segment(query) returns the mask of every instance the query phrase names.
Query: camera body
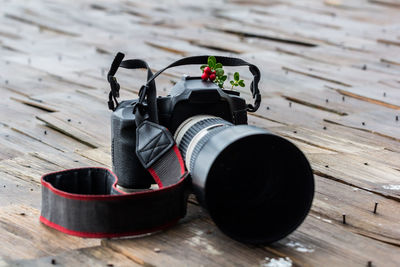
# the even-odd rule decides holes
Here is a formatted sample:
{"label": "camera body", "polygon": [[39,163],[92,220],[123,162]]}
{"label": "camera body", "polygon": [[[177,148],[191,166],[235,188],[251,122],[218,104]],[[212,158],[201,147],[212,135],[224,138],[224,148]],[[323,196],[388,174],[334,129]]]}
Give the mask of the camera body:
{"label": "camera body", "polygon": [[[204,81],[199,77],[184,76],[171,90],[168,96],[157,98],[157,104],[159,124],[165,127],[173,134],[182,123],[189,118],[198,115],[208,115],[218,117],[235,125],[247,124],[247,107],[245,99],[241,98],[239,92],[221,89],[215,83],[208,81]],[[134,111],[134,107],[139,99],[122,101],[112,115],[112,156],[113,170],[119,178],[118,186],[127,189],[143,189],[148,188],[155,182],[147,170],[146,171],[138,159],[135,152],[136,146],[136,124]]]}

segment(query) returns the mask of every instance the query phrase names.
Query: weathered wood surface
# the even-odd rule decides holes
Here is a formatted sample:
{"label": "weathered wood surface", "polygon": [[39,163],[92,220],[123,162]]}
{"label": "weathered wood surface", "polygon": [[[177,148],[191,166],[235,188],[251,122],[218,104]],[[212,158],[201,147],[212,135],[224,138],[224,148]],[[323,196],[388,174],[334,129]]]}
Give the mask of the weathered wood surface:
{"label": "weathered wood surface", "polygon": [[[156,266],[364,266],[400,266],[400,2],[396,0],[358,0],[292,1],[286,0],[168,1],[59,1],[55,2],[0,0],[0,188],[0,265],[39,266],[43,265]],[[108,86],[105,75],[116,51],[124,51],[128,57],[146,59],[155,70],[182,56],[205,54],[238,56],[255,63],[262,71],[261,88],[264,100],[258,112],[249,116],[251,123],[290,139],[307,154],[315,173],[316,192],[312,210],[303,225],[288,237],[272,245],[263,247],[248,246],[232,241],[221,233],[193,198],[189,205],[189,215],[176,226],[163,232],[138,238],[105,240],[76,238],[52,230],[39,223],[40,199],[40,176],[47,172],[81,166],[110,166],[110,137],[109,112],[106,105]],[[143,72],[122,71],[118,73],[123,99],[135,97],[145,77]],[[172,69],[158,79],[158,93],[163,96],[183,73],[198,74],[198,67]],[[247,87],[241,91],[246,98],[250,98]],[[244,69],[240,72],[248,81],[249,75]],[[379,203],[377,213],[372,213],[375,203]],[[347,225],[342,223],[342,214],[346,214]]]}

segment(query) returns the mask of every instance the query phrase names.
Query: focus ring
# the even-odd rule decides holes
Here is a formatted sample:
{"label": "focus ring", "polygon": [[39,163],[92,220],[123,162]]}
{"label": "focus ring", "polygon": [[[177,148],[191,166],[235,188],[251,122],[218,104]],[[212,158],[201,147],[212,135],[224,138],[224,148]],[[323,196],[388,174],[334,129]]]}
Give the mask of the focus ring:
{"label": "focus ring", "polygon": [[[224,125],[228,123],[224,120],[220,118],[214,117],[204,117],[204,119],[197,122],[188,129],[184,134],[178,145],[179,149],[182,153],[182,157],[185,159],[188,149],[189,146],[193,139],[199,132],[205,128],[212,127],[210,126],[217,125]],[[186,167],[189,168],[189,166]]]}
{"label": "focus ring", "polygon": [[214,135],[227,127],[232,125],[231,123],[226,121],[221,118],[212,116],[204,115],[199,115],[190,118],[186,120],[181,124],[176,132],[174,137],[177,143],[179,149],[186,164],[187,170],[191,171],[193,167],[195,159],[196,159],[201,149],[207,142]]}
{"label": "focus ring", "polygon": [[207,134],[196,143],[190,159],[190,163],[188,167],[189,170],[193,170],[194,166],[194,164],[200,152],[204,146],[210,139],[212,137],[215,135],[230,126],[228,125],[224,125],[222,126],[210,129]]}

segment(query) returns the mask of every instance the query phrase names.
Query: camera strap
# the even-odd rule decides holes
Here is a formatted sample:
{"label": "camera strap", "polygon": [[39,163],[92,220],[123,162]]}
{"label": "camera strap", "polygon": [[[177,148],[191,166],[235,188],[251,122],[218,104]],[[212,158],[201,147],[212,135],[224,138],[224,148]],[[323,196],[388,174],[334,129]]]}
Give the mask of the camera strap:
{"label": "camera strap", "polygon": [[[250,89],[254,100],[254,104],[247,104],[247,111],[251,112],[255,112],[259,108],[261,101],[261,95],[259,91],[258,85],[260,80],[261,75],[258,67],[239,58],[216,56],[216,61],[220,63],[224,66],[248,66],[250,71],[253,76],[253,80],[250,85]],[[169,68],[186,65],[194,65],[207,64],[209,56],[194,56],[190,57],[183,58],[172,63],[171,64],[155,73],[147,82],[146,87],[151,89],[154,85],[154,81],[156,77]],[[149,93],[148,97],[149,101],[152,96]],[[154,90],[149,90],[150,93]]]}
{"label": "camera strap", "polygon": [[[166,67],[153,74],[149,66],[145,61],[138,59],[127,60],[123,61],[125,55],[119,51],[114,59],[107,77],[109,83],[111,88],[109,95],[108,107],[114,111],[118,104],[117,98],[119,97],[119,92],[120,86],[116,80],[115,75],[119,67],[130,69],[135,69],[142,68],[147,69],[147,83],[140,89],[139,96],[139,105],[143,105],[144,98],[146,101],[146,108],[150,121],[158,123],[157,103],[156,100],[157,97],[156,92],[155,78],[168,69],[174,67],[186,65],[194,65],[207,64],[208,59],[208,55],[200,56],[195,56],[183,58],[172,63]],[[225,66],[248,66],[253,76],[253,80],[250,85],[250,89],[254,100],[254,104],[247,104],[247,111],[254,112],[258,110],[261,102],[261,95],[258,86],[261,75],[257,66],[239,58],[216,56],[216,61]]]}
{"label": "camera strap", "polygon": [[42,190],[42,207],[40,221],[47,226],[68,234],[82,237],[103,238],[138,235],[154,232],[163,229],[172,225],[185,216],[190,182],[188,181],[182,157],[170,133],[162,126],[146,121],[145,120],[138,129],[142,137],[138,139],[138,155],[141,161],[157,183],[159,188],[154,190],[150,189],[132,193],[123,192],[117,187],[118,179],[110,170],[103,168],[84,168],[67,170],[46,174],[41,178]]}
{"label": "camera strap", "polygon": [[[120,86],[115,76],[116,73],[120,66],[121,67],[127,69],[147,69],[147,80],[150,80],[153,74],[149,66],[145,61],[138,59],[133,59],[122,61],[125,56],[123,53],[119,52],[115,57],[112,63],[109,71],[107,75],[107,79],[110,85],[111,91],[110,89],[109,96],[108,105],[109,109],[113,111],[117,108],[119,104],[117,99],[120,95],[119,94]],[[148,112],[149,120],[153,122],[158,123],[158,118],[156,98],[156,86],[154,81],[152,81],[147,83],[147,85],[142,87],[139,93],[139,97],[143,100],[146,95],[148,98],[146,104],[148,107]]]}

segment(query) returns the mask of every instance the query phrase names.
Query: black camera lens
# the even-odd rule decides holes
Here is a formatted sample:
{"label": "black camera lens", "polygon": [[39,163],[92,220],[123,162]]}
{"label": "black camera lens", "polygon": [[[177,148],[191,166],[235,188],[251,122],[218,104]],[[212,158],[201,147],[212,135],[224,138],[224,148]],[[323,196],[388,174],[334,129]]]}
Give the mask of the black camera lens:
{"label": "black camera lens", "polygon": [[302,223],[309,211],[312,203],[314,192],[314,181],[311,168],[305,156],[294,144],[283,138],[272,134],[263,129],[247,125],[234,125],[220,118],[206,115],[198,115],[188,119],[181,124],[175,133],[175,139],[191,175],[195,194],[202,206],[208,210],[212,218],[221,231],[238,241],[256,244],[266,244],[279,240],[292,232]]}

